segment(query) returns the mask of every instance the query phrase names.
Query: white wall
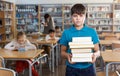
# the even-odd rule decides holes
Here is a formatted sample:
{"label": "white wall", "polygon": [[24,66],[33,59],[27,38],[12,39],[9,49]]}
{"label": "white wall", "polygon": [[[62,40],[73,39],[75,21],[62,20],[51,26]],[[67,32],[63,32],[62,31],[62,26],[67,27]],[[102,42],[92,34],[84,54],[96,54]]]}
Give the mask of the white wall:
{"label": "white wall", "polygon": [[77,3],[112,3],[114,1],[112,0],[16,0],[16,4],[63,4],[66,3],[64,4]]}
{"label": "white wall", "polygon": [[15,3],[15,0],[1,0],[4,1]]}

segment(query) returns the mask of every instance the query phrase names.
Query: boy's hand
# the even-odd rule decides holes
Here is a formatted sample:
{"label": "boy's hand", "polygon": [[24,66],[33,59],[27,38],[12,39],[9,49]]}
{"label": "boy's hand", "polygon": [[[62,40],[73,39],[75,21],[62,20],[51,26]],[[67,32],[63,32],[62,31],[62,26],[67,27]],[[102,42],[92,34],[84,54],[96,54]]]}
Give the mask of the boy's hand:
{"label": "boy's hand", "polygon": [[67,58],[70,64],[73,64],[76,63],[71,61],[72,56],[73,55],[69,54],[68,53]]}
{"label": "boy's hand", "polygon": [[14,51],[18,51],[18,47],[16,47],[12,50]]}
{"label": "boy's hand", "polygon": [[95,62],[97,57],[93,54],[95,53],[93,53],[92,58],[92,63],[94,63]]}

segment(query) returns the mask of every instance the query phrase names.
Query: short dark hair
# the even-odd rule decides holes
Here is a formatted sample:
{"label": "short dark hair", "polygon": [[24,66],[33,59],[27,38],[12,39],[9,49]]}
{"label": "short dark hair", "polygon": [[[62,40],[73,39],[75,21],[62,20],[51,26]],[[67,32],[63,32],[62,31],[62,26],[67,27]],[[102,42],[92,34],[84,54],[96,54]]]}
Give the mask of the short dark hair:
{"label": "short dark hair", "polygon": [[20,39],[18,38],[24,35],[26,35],[25,32],[21,31],[17,33],[17,39]]}
{"label": "short dark hair", "polygon": [[55,29],[59,29],[60,27],[59,26],[55,26]]}
{"label": "short dark hair", "polygon": [[71,15],[75,14],[73,13],[80,14],[85,14],[86,13],[86,9],[84,5],[82,4],[76,4],[72,6],[71,11]]}
{"label": "short dark hair", "polygon": [[55,30],[51,29],[49,30],[49,34],[55,32]]}

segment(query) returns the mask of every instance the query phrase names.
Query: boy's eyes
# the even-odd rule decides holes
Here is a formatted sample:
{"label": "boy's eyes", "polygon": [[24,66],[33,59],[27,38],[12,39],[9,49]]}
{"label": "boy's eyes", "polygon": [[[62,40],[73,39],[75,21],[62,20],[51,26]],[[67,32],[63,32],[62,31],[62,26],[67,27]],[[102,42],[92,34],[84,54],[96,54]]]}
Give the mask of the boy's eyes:
{"label": "boy's eyes", "polygon": [[83,17],[85,15],[83,14],[78,14],[80,15],[76,14],[73,14],[73,17],[79,17],[77,16]]}

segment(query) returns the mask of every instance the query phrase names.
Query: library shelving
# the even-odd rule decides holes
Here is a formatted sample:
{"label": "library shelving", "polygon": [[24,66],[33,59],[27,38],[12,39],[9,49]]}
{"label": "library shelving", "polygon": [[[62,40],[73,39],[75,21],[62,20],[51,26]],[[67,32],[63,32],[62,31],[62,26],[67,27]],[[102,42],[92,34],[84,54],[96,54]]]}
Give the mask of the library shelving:
{"label": "library shelving", "polygon": [[88,15],[87,20],[88,25],[94,28],[98,31],[112,31],[113,19],[113,13],[112,4],[89,4],[87,5],[88,9],[87,7],[88,11],[87,9],[87,17]]}
{"label": "library shelving", "polygon": [[120,32],[120,3],[114,3],[113,6],[114,9],[113,14],[113,31],[116,32]]}
{"label": "library shelving", "polygon": [[41,4],[40,7],[40,19],[41,17],[40,22],[43,22],[44,20],[44,16],[46,13],[50,14],[54,21],[55,26],[58,26],[62,28],[62,4]]}
{"label": "library shelving", "polygon": [[[16,5],[16,20],[17,26],[16,26],[18,30],[18,31],[22,30],[28,33],[29,32],[34,32],[42,30],[42,26],[40,26],[44,20],[44,15],[45,13],[49,13],[54,19],[55,26],[60,26],[62,30],[66,29],[66,28],[70,27],[70,26],[72,23],[71,19],[71,15],[70,11],[71,7],[73,4],[41,4],[35,5],[25,4],[27,5],[23,4],[25,5]],[[87,12],[86,13],[86,17],[87,15],[85,22],[86,23],[91,27],[92,27],[98,31],[99,32],[119,32],[120,28],[120,24],[119,26],[120,20],[120,13],[119,15],[120,9],[120,4],[116,3],[117,4],[111,3],[90,3],[86,4],[84,3]],[[40,28],[37,28],[38,27]]]}
{"label": "library shelving", "polygon": [[71,17],[71,12],[70,14],[72,4],[64,4],[63,7],[63,29],[69,28],[72,22]]}
{"label": "library shelving", "polygon": [[39,30],[39,17],[38,13],[39,15],[38,11],[39,7],[38,9],[38,5],[16,5],[16,25],[17,31],[23,31],[27,33],[29,33],[38,32]]}
{"label": "library shelving", "polygon": [[14,12],[13,7],[14,9],[14,4],[9,2],[4,1],[0,1],[0,41],[10,40],[13,39],[14,35],[14,22],[13,24],[14,16],[13,18],[14,13],[12,12]]}

